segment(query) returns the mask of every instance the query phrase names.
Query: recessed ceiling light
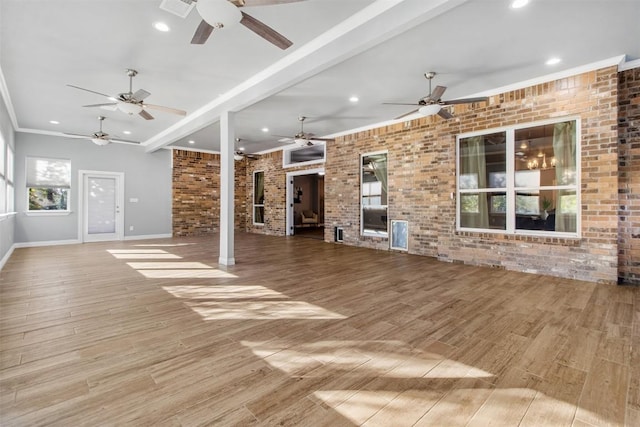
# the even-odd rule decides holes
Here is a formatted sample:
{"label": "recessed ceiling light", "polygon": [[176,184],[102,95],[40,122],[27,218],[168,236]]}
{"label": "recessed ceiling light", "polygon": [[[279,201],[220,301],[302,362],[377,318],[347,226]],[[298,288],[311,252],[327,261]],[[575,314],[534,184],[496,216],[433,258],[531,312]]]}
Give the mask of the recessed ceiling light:
{"label": "recessed ceiling light", "polygon": [[132,134],[131,133],[131,131],[126,130],[122,132],[125,134],[128,135]]}
{"label": "recessed ceiling light", "polygon": [[561,59],[557,57],[552,57],[546,61],[546,65],[555,65],[561,62]]}
{"label": "recessed ceiling light", "polygon": [[529,2],[529,0],[513,0],[511,3],[511,8],[516,9],[522,8],[522,7],[526,6]]}
{"label": "recessed ceiling light", "polygon": [[168,32],[170,29],[168,25],[166,23],[162,22],[155,22],[153,25],[156,30],[163,32]]}
{"label": "recessed ceiling light", "polygon": [[244,151],[245,149],[245,147],[238,147],[239,152],[240,151]]}
{"label": "recessed ceiling light", "polygon": [[265,127],[264,127],[260,130],[263,130],[261,131],[265,133],[269,132],[269,128]]}
{"label": "recessed ceiling light", "polygon": [[193,140],[189,140],[188,143],[191,144],[195,144],[195,141]]}
{"label": "recessed ceiling light", "polygon": [[58,124],[60,124],[60,122],[56,120],[50,120],[49,123],[57,125]]}
{"label": "recessed ceiling light", "polygon": [[356,96],[351,96],[349,99],[350,102],[355,103],[359,101],[359,98]]}

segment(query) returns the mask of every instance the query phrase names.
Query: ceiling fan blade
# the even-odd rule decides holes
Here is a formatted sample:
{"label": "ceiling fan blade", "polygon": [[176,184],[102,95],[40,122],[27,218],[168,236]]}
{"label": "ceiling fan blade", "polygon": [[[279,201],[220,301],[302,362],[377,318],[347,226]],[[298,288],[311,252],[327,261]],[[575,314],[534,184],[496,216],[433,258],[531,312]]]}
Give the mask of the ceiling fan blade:
{"label": "ceiling fan blade", "polygon": [[142,89],[139,89],[132,95],[130,99],[136,101],[141,101],[143,100],[151,94],[147,91]]}
{"label": "ceiling fan blade", "polygon": [[311,141],[328,142],[335,142],[335,139],[331,138],[324,138],[313,137],[309,138]]}
{"label": "ceiling fan blade", "polygon": [[454,100],[451,100],[442,102],[443,105],[452,105],[470,103],[483,102],[487,102],[489,98],[487,97],[478,97],[474,98],[466,98]]}
{"label": "ceiling fan blade", "polygon": [[230,0],[230,2],[239,7],[243,7],[246,6],[250,7],[257,6],[264,6],[282,4],[298,2],[303,0]]}
{"label": "ceiling fan blade", "polygon": [[204,44],[207,40],[213,31],[214,27],[209,24],[203,19],[197,28],[191,41],[191,44]]}
{"label": "ceiling fan blade", "polygon": [[435,101],[433,102],[440,100],[440,99],[446,90],[447,88],[443,86],[436,86],[434,90],[428,96],[423,99],[426,101]]}
{"label": "ceiling fan blade", "polygon": [[140,144],[140,142],[139,141],[135,141],[117,138],[107,138],[112,142],[120,143],[133,144]]}
{"label": "ceiling fan blade", "polygon": [[183,116],[186,116],[186,111],[181,110],[168,107],[161,106],[152,104],[143,104],[143,108],[146,108],[166,112]]}
{"label": "ceiling fan blade", "polygon": [[[417,112],[418,112],[419,109],[416,109],[409,112],[394,118],[394,120],[397,120],[413,114]],[[410,104],[413,105],[415,104]]]}
{"label": "ceiling fan blade", "polygon": [[67,86],[92,93],[103,96],[107,98],[109,98],[112,96],[98,92],[84,88],[73,85],[71,85],[67,84]]}
{"label": "ceiling fan blade", "polygon": [[116,107],[117,105],[117,103],[100,103],[102,104],[97,104],[83,105],[83,107],[104,107],[111,106]]}
{"label": "ceiling fan blade", "polygon": [[143,109],[139,113],[140,116],[147,120],[151,120],[155,118],[153,116]]}
{"label": "ceiling fan blade", "polygon": [[242,17],[240,23],[261,37],[283,50],[291,46],[293,43],[273,29],[255,18],[241,11]]}
{"label": "ceiling fan blade", "polygon": [[421,104],[411,103],[394,103],[386,102],[381,104],[386,105],[397,105],[410,106],[414,106],[419,105]]}
{"label": "ceiling fan blade", "polygon": [[444,119],[450,119],[454,117],[448,110],[444,109],[440,109],[440,111],[436,114],[438,115]]}

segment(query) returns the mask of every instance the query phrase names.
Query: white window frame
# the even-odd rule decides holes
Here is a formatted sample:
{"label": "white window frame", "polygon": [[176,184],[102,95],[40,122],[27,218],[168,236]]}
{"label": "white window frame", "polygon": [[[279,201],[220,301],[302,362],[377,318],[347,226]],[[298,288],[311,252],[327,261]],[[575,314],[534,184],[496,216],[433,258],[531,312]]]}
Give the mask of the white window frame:
{"label": "white window frame", "polygon": [[[256,174],[261,173],[263,174],[263,183],[264,181],[265,174],[264,170],[258,170],[253,172],[252,177],[252,216],[252,221],[253,225],[262,226],[264,225],[264,199],[262,204],[255,203],[256,189]],[[263,207],[263,222],[256,222],[255,214],[256,208]],[[263,190],[264,193],[264,187]]]}
{"label": "white window frame", "polygon": [[[67,159],[33,156],[28,156],[25,160],[25,192],[26,204],[25,215],[34,216],[44,215],[48,216],[63,215],[67,215],[71,213],[71,160]],[[29,202],[29,192],[30,188],[45,188],[43,187],[28,187],[28,178],[27,178],[29,169],[28,164],[29,159],[35,159],[51,161],[67,161],[69,164],[69,187],[67,190],[67,204],[66,209],[40,210],[31,210]],[[62,187],[51,187],[54,188],[64,188]]]}
{"label": "white window frame", "polygon": [[360,232],[361,236],[388,238],[389,234],[388,206],[388,190],[387,193],[387,204],[373,205],[367,205],[370,206],[375,206],[386,209],[387,214],[387,228],[386,232],[365,231],[364,226],[364,212],[365,206],[362,202],[363,198],[363,186],[364,182],[363,171],[363,161],[364,157],[383,154],[387,155],[387,177],[388,179],[389,159],[388,150],[382,150],[373,152],[361,153],[358,166],[360,179],[359,191],[360,219]]}
{"label": "white window frame", "polygon": [[[561,238],[581,238],[581,118],[574,116],[567,116],[543,121],[531,122],[505,127],[495,128],[474,132],[461,134],[456,137],[456,231],[533,236]],[[576,121],[576,180],[574,185],[544,186],[544,190],[575,190],[577,199],[576,226],[576,232],[572,233],[541,230],[525,230],[516,228],[515,202],[515,134],[516,130],[565,122]],[[469,189],[460,189],[459,185],[460,181],[459,175],[460,171],[460,139],[490,134],[504,132],[506,136],[506,179],[507,183],[506,192],[506,229],[475,228],[461,227],[461,196],[465,194],[502,192],[503,188]],[[519,191],[526,190],[539,191],[540,187],[532,188],[518,187]]]}
{"label": "white window frame", "polygon": [[15,212],[15,175],[14,177],[15,169],[15,155],[13,150],[11,146],[6,142],[6,167],[5,171],[6,193],[6,213],[11,213]]}
{"label": "white window frame", "polygon": [[7,212],[7,182],[5,174],[5,160],[7,156],[6,153],[8,143],[7,145],[1,132],[0,134],[0,216],[4,217]]}
{"label": "white window frame", "polygon": [[314,160],[303,162],[291,163],[291,155],[293,152],[309,148],[309,146],[295,147],[288,148],[283,150],[283,168],[287,168],[303,166],[318,164],[324,164],[326,161],[326,142],[314,142],[313,145],[316,146],[321,146],[323,149],[323,155],[322,159]]}

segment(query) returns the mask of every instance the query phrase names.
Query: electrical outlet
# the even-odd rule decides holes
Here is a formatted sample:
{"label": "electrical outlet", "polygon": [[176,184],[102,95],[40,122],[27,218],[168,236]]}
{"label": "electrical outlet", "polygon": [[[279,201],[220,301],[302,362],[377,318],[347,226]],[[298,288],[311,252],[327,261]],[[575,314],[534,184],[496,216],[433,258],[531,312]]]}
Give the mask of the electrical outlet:
{"label": "electrical outlet", "polygon": [[129,228],[129,231],[133,231],[134,230],[134,226],[132,224]]}

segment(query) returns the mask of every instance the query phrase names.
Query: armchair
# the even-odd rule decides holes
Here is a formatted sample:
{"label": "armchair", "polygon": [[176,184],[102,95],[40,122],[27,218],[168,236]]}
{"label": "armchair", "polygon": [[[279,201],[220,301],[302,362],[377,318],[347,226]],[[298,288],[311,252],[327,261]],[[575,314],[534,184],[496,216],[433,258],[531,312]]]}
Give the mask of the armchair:
{"label": "armchair", "polygon": [[318,225],[318,214],[310,210],[303,210],[301,214],[302,222],[302,226],[309,225]]}

